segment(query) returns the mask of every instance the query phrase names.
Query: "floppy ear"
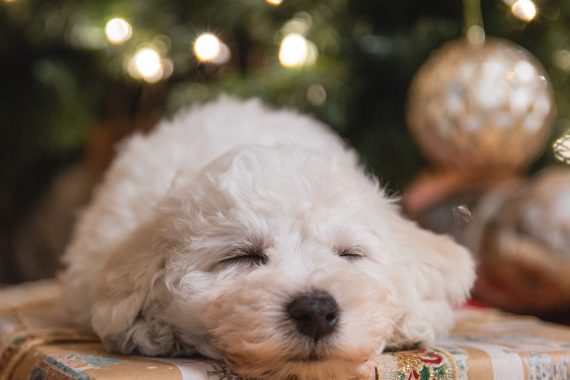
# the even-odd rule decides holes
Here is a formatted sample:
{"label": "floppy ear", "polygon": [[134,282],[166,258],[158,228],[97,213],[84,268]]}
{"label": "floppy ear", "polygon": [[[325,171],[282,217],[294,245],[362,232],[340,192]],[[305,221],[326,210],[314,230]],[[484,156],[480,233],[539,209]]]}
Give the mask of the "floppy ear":
{"label": "floppy ear", "polygon": [[434,340],[438,336],[446,333],[453,323],[453,307],[461,304],[466,300],[475,278],[475,267],[473,259],[469,252],[449,237],[423,230],[413,223],[398,216],[388,221],[390,225],[388,229],[393,239],[400,266],[395,281],[395,302],[402,313],[395,327],[395,333],[388,346],[401,347]]}
{"label": "floppy ear", "polygon": [[160,322],[156,315],[165,307],[164,302],[169,302],[163,282],[165,253],[167,248],[158,235],[159,227],[154,223],[148,223],[130,234],[109,257],[95,284],[95,292],[91,318],[92,326],[107,349],[124,353],[141,353],[147,355],[157,355],[171,352],[174,342],[174,336],[170,327]]}

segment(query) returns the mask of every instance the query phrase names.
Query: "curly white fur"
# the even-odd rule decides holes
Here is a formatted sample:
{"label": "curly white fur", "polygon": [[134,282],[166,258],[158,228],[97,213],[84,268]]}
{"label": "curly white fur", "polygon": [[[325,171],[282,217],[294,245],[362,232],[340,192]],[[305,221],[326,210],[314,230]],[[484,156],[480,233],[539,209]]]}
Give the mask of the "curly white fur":
{"label": "curly white fur", "polygon": [[[68,269],[62,274],[66,307],[78,322],[92,327],[109,350],[150,355],[183,355],[198,353],[225,361],[240,374],[259,378],[338,379],[369,375],[367,361],[388,346],[396,347],[431,340],[452,326],[452,307],[464,301],[475,277],[471,256],[451,239],[422,230],[399,215],[397,208],[377,184],[359,168],[355,154],[324,126],[314,120],[288,110],[269,110],[256,100],[242,102],[223,97],[216,102],[180,112],[173,120],[161,123],[149,136],[134,136],[124,144],[90,207],[84,212],[64,259]],[[328,340],[315,343],[296,333],[294,324],[285,317],[284,307],[296,294],[314,290],[326,291],[334,297],[340,309],[339,326]],[[257,265],[223,261],[252,244],[262,245],[268,263]],[[365,257],[350,261],[334,252],[339,247],[355,249]],[[317,355],[321,360],[307,360],[309,354]]]}

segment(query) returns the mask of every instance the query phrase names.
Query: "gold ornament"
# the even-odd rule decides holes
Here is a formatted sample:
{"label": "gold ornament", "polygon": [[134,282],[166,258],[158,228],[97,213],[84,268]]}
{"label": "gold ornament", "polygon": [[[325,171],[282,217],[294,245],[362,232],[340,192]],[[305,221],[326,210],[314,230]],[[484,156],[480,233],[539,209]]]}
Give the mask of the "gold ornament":
{"label": "gold ornament", "polygon": [[466,227],[464,244],[477,256],[478,268],[478,278],[474,291],[475,296],[494,306],[511,311],[538,314],[555,310],[568,310],[570,306],[570,227],[570,171],[565,168],[551,168],[544,170],[531,179],[507,182],[489,191],[480,199],[473,213],[473,222]]}
{"label": "gold ornament", "polygon": [[421,149],[430,160],[439,166],[447,168],[514,170],[526,168],[543,150],[550,131],[551,122],[555,113],[555,108],[551,86],[541,65],[531,54],[519,46],[504,40],[488,39],[482,44],[472,44],[463,39],[447,43],[426,62],[413,80],[410,90],[408,104],[408,124],[415,139]]}

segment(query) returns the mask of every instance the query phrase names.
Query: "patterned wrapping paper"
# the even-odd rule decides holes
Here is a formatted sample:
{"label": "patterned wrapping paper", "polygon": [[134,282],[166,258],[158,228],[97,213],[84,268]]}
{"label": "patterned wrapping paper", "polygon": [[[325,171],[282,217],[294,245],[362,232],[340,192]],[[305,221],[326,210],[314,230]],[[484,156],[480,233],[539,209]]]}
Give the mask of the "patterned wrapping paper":
{"label": "patterned wrapping paper", "polygon": [[[62,310],[60,289],[55,281],[47,281],[0,290],[0,380],[17,379],[48,380],[99,379],[224,380],[241,380],[239,376],[231,373],[222,364],[204,359],[172,359],[114,355],[106,353],[91,333],[73,327]],[[449,338],[442,340],[433,346],[404,351],[382,353],[376,359],[376,378],[384,380],[430,380],[465,379],[528,380],[550,379],[555,380],[570,379],[570,327],[566,327],[544,323],[534,318],[508,315],[489,309],[465,309],[458,312],[457,324]]]}

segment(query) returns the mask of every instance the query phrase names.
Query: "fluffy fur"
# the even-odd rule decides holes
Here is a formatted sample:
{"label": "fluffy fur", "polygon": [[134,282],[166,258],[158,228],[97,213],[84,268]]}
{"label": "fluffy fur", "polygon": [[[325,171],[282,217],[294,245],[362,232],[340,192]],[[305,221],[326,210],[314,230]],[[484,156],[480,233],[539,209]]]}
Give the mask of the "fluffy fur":
{"label": "fluffy fur", "polygon": [[[319,122],[288,110],[269,110],[256,100],[242,102],[223,97],[216,102],[182,111],[172,120],[161,123],[149,136],[134,136],[125,143],[91,204],[82,216],[64,259],[68,269],[62,274],[66,307],[77,322],[92,327],[108,350],[149,355],[185,355],[197,353],[225,361],[236,371],[245,376],[274,379],[344,379],[370,376],[368,361],[387,347],[398,347],[432,340],[452,326],[452,307],[465,300],[474,278],[473,262],[468,252],[447,237],[427,232],[401,217],[394,202],[386,197],[376,181],[363,173],[353,152]],[[334,297],[341,310],[337,330],[327,339],[314,343],[296,332],[294,324],[285,316],[285,305],[297,294],[314,290],[326,291]],[[253,246],[269,257],[265,264],[226,260]],[[349,260],[338,253],[347,248],[363,257]]]}

